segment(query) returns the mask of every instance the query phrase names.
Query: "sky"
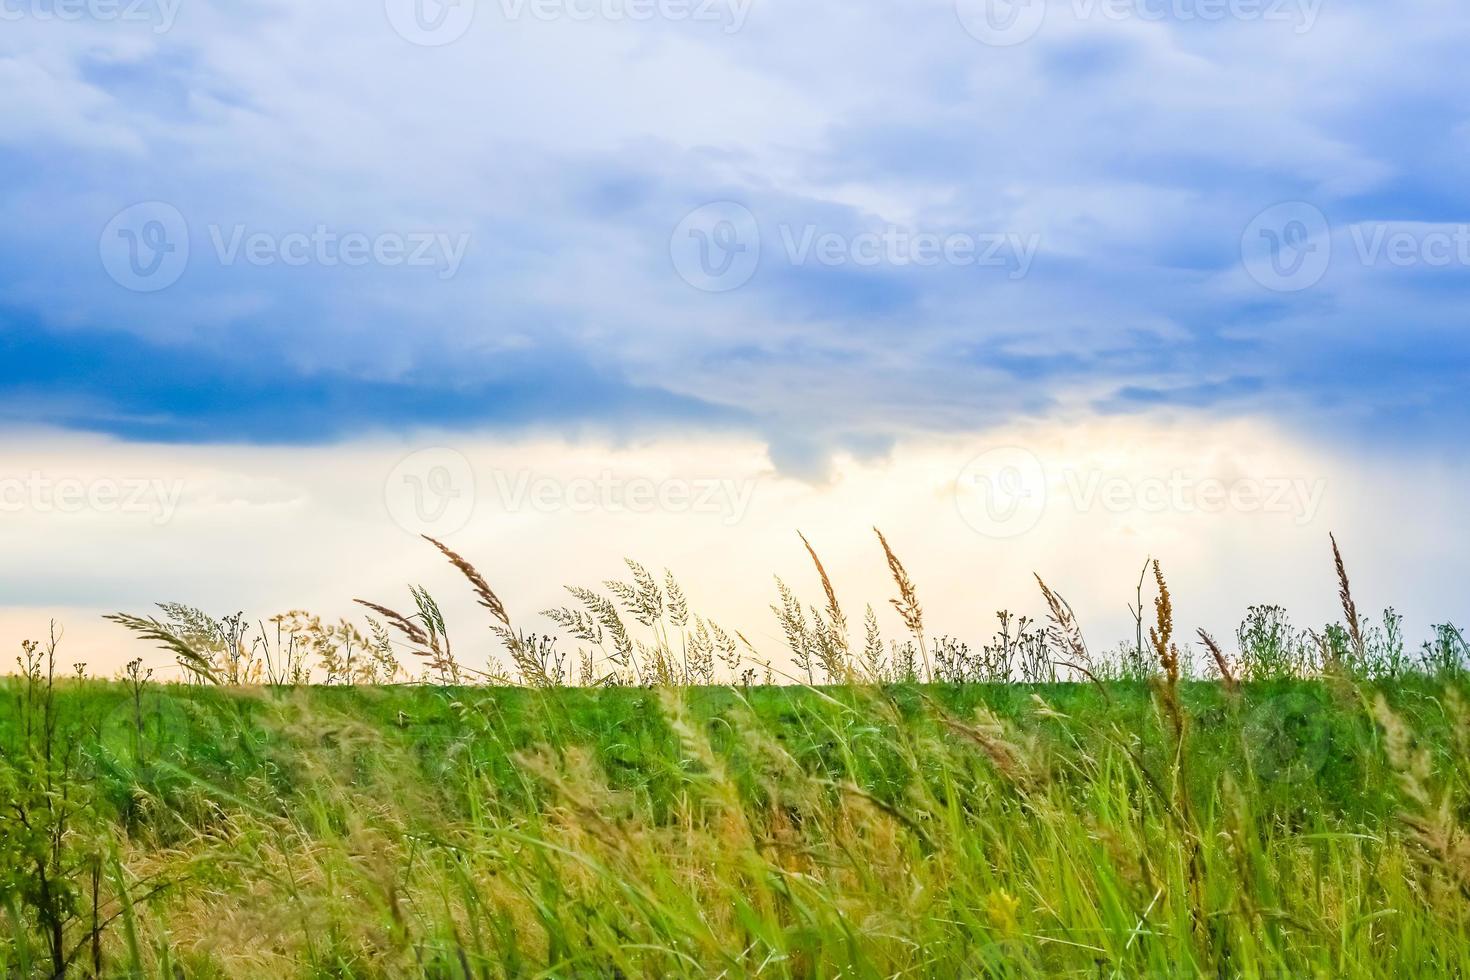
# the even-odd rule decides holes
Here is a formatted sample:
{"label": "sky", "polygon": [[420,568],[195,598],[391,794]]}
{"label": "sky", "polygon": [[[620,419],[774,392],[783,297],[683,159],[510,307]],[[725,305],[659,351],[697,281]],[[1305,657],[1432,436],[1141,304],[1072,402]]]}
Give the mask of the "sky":
{"label": "sky", "polygon": [[[1329,530],[1342,541],[1362,606],[1405,610],[1412,635],[1464,614],[1459,521],[1470,348],[1461,313],[1470,283],[1470,126],[1461,96],[1470,8],[1437,0],[1392,9],[1350,0],[923,0],[899,5],[748,0],[323,0],[311,4],[204,0],[0,0],[0,641],[13,644],[59,619],[80,656],[109,670],[136,653],[99,614],[167,600],[262,616],[300,606],[346,615],[354,596],[403,601],[406,583],[456,584],[416,535],[431,532],[475,560],[529,627],[567,585],[618,576],[624,554],[679,572],[694,599],[779,652],[772,573],[817,599],[799,527],[858,606],[890,596],[871,526],[883,526],[948,630],[979,640],[1001,606],[1039,614],[1033,570],[1073,601],[1098,647],[1129,635],[1136,570],[1152,555],[1188,585],[1174,590],[1191,621],[1228,636],[1248,603],[1282,602],[1310,624],[1334,615]],[[483,636],[472,605],[445,600],[466,635]]]}

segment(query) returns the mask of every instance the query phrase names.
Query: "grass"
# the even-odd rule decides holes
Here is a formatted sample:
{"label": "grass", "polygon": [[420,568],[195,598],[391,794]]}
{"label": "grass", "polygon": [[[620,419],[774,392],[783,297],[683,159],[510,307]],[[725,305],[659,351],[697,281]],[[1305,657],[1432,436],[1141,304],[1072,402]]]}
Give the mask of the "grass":
{"label": "grass", "polygon": [[[55,645],[27,644],[19,673],[0,684],[0,975],[177,977],[1377,977],[1470,976],[1470,692],[1459,631],[1445,626],[1411,659],[1391,611],[1377,627],[1356,613],[1340,551],[1333,549],[1348,625],[1299,632],[1275,606],[1251,609],[1230,655],[1211,642],[1200,664],[1175,644],[1171,597],[1156,564],[1152,625],[1110,657],[1092,654],[1065,599],[1041,584],[1049,619],[1040,624],[1001,613],[997,637],[974,651],[950,637],[926,641],[916,586],[884,540],[907,638],[884,643],[868,614],[860,650],[815,549],[808,543],[823,602],[806,608],[784,584],[776,610],[799,670],[836,683],[758,684],[768,669],[741,636],[693,615],[676,583],[631,564],[632,581],[579,592],[551,618],[583,645],[576,674],[547,639],[522,632],[471,564],[446,549],[492,617],[511,666],[462,664],[431,596],[415,589],[412,617],[383,606],[366,634],[295,612],[250,634],[241,617],[216,622],[183,606],[120,621],[178,656],[194,682],[158,684],[136,660],[120,681],[58,676]],[[366,684],[403,676],[395,656],[413,657],[436,683]],[[520,680],[523,686],[463,683],[480,677]],[[697,683],[720,668],[730,683]]]}
{"label": "grass", "polygon": [[[1470,729],[1463,684],[1418,678],[1382,685],[1290,680],[1249,684],[1236,696],[1207,681],[1179,689],[1190,732],[1178,765],[1154,694],[1146,685],[950,686],[558,690],[414,687],[235,690],[167,685],[134,695],[116,682],[67,681],[54,691],[54,730],[76,752],[68,778],[89,794],[70,819],[65,859],[82,879],[64,943],[86,951],[94,920],[106,920],[99,959],[108,974],[154,976],[651,976],[1458,976],[1470,966],[1470,871],[1461,830]],[[7,974],[46,962],[41,919],[11,898],[0,956]],[[7,759],[20,755],[25,711],[13,706],[0,720]],[[90,871],[106,868],[91,909]]]}

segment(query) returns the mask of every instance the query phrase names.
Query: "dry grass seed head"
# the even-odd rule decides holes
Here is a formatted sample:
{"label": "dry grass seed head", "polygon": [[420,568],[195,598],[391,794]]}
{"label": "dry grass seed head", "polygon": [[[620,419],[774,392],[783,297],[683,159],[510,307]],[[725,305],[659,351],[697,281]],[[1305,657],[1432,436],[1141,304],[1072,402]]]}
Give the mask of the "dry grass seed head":
{"label": "dry grass seed head", "polygon": [[1329,534],[1334,557],[1334,562],[1339,584],[1339,597],[1347,624],[1349,635],[1356,655],[1360,658],[1364,655],[1364,641],[1356,608],[1342,555],[1334,535]]}
{"label": "dry grass seed head", "polygon": [[917,635],[922,635],[923,630],[922,615],[922,608],[918,600],[915,586],[880,530],[873,528],[884,551],[891,574],[899,591],[899,597],[890,600],[899,613],[907,628]]}
{"label": "dry grass seed head", "polygon": [[1200,628],[1197,633],[1216,664],[1221,676],[1225,689],[1232,694],[1239,691],[1239,683],[1230,667],[1225,655],[1213,637],[1204,628]]}
{"label": "dry grass seed head", "polygon": [[798,535],[809,554],[819,575],[827,601],[826,613],[838,641],[845,653],[847,647],[847,622],[839,603],[832,583],[819,557],[806,537],[798,530]]}
{"label": "dry grass seed head", "polygon": [[503,603],[495,594],[484,578],[472,564],[440,541],[427,535],[421,535],[424,539],[433,545],[458,569],[471,585],[480,605],[489,610],[504,626],[509,627],[511,623]]}
{"label": "dry grass seed head", "polygon": [[1025,790],[1033,786],[1041,769],[1034,764],[1031,751],[1007,732],[1006,725],[992,712],[983,706],[976,708],[976,720],[974,724],[965,724],[939,711],[939,717],[946,728],[979,746],[997,771],[1017,788]]}
{"label": "dry grass seed head", "polygon": [[1071,656],[1090,674],[1093,665],[1077,619],[1069,603],[1045,583],[1038,574],[1033,573],[1048,606],[1052,623],[1050,631],[1055,643],[1068,651]]}
{"label": "dry grass seed head", "polygon": [[[420,648],[424,651],[428,651],[430,644],[429,637],[420,627],[407,617],[385,606],[359,598],[353,601],[358,604],[377,613],[402,632],[407,639],[415,646]],[[426,654],[416,650],[415,653],[422,656]]]}

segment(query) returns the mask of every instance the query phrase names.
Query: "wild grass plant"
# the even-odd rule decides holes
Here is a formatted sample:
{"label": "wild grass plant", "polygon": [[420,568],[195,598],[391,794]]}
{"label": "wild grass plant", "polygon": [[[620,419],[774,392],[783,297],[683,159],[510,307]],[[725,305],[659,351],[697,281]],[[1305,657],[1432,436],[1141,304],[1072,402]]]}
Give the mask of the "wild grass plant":
{"label": "wild grass plant", "polygon": [[159,684],[138,664],[122,682],[64,675],[55,644],[25,646],[0,716],[0,974],[11,976],[398,977],[1378,977],[1470,975],[1469,702],[1460,632],[1444,626],[1412,661],[1391,613],[1377,629],[1360,617],[1333,542],[1345,622],[1317,631],[1295,629],[1280,609],[1253,607],[1229,652],[1205,636],[1198,657],[1181,644],[1163,566],[1149,564],[1153,608],[1115,658],[1093,655],[1066,600],[1042,582],[1042,621],[1001,613],[995,638],[977,645],[926,636],[917,586],[884,540],[904,637],[884,637],[869,606],[858,635],[812,544],[803,539],[821,599],[808,605],[783,585],[775,611],[790,652],[780,659],[693,611],[675,579],[630,562],[628,579],[569,589],[570,604],[547,613],[565,637],[525,632],[471,563],[438,544],[484,605],[504,658],[466,664],[427,591],[414,589],[411,615],[374,602],[366,630],[295,614],[250,628],[171,606],[159,617],[118,620],[179,658],[191,682]]}

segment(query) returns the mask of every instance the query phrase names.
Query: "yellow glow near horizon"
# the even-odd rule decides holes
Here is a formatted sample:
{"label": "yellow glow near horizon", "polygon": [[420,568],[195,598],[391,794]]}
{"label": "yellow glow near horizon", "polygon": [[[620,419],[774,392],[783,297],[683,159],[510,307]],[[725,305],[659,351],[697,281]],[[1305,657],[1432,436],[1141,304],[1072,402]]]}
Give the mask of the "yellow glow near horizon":
{"label": "yellow glow near horizon", "polygon": [[167,663],[98,616],[168,600],[261,618],[299,607],[327,616],[352,615],[354,596],[406,607],[406,584],[422,583],[443,602],[458,649],[471,662],[498,651],[462,580],[417,533],[438,535],[478,566],[524,629],[545,631],[539,611],[568,601],[562,587],[623,576],[622,555],[677,574],[696,609],[743,633],[778,664],[787,659],[769,606],[777,573],[810,602],[820,600],[819,584],[795,532],[802,529],[822,556],[855,629],[870,602],[892,638],[902,630],[887,602],[893,591],[871,526],[881,527],[918,585],[930,636],[951,633],[975,645],[990,637],[997,608],[1041,615],[1033,571],[1071,601],[1095,650],[1132,635],[1128,604],[1145,558],[1160,557],[1175,593],[1180,640],[1202,625],[1227,638],[1248,603],[1281,602],[1305,626],[1336,615],[1327,531],[1338,531],[1365,611],[1396,602],[1409,616],[1410,640],[1460,613],[1455,585],[1467,564],[1441,529],[1455,526],[1462,471],[1430,460],[1340,458],[1257,422],[1127,418],[1023,425],[952,438],[903,441],[883,459],[837,458],[820,486],[777,474],[760,442],[751,439],[667,438],[626,444],[439,434],[308,448],[153,446],[53,433],[10,439],[0,454],[0,513],[8,553],[0,609],[0,641],[40,635],[53,616],[67,629],[63,654],[105,675],[136,655]]}

